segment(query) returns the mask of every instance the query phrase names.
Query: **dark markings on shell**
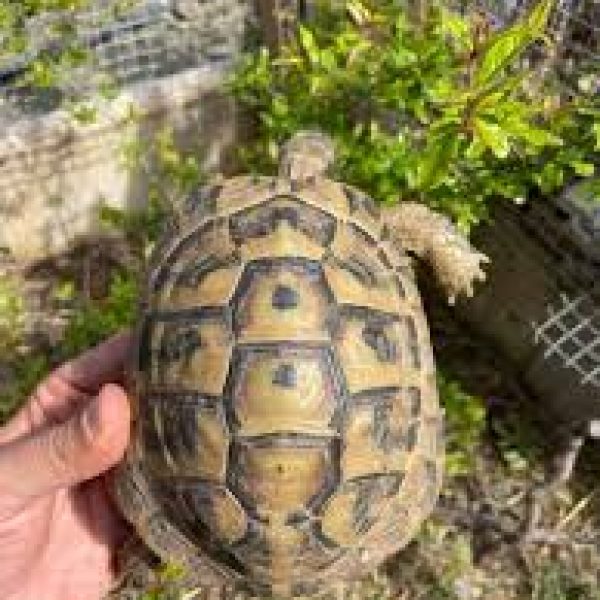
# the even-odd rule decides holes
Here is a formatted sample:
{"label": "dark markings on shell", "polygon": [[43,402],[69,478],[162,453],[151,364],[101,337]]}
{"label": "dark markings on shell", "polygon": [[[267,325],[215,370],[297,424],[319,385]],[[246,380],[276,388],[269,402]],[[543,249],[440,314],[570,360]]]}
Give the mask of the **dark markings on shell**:
{"label": "dark markings on shell", "polygon": [[362,209],[366,211],[371,218],[377,220],[381,217],[381,212],[377,204],[368,196],[359,190],[350,186],[345,186],[343,188],[349,203],[351,212],[356,212]]}
{"label": "dark markings on shell", "polygon": [[274,372],[272,381],[276,385],[286,388],[292,388],[297,386],[297,372],[293,364],[283,363],[278,366]]}
{"label": "dark markings on shell", "polygon": [[398,348],[396,343],[389,336],[384,324],[380,322],[372,322],[366,324],[362,332],[363,339],[367,345],[375,350],[378,358],[382,362],[397,362],[398,358]]}
{"label": "dark markings on shell", "polygon": [[[413,382],[390,386],[380,373],[391,373],[395,364],[415,373],[430,363],[419,335],[423,320],[414,297],[402,315],[378,300],[361,304],[360,295],[393,275],[400,305],[414,290],[403,284],[406,274],[393,270],[389,243],[384,252],[373,237],[371,221],[380,218],[378,209],[367,196],[347,186],[340,189],[348,201],[352,224],[302,200],[300,187],[295,195],[278,195],[225,217],[219,216],[220,187],[212,187],[188,201],[194,220],[216,215],[177,242],[163,264],[158,264],[150,290],[165,295],[160,309],[144,315],[138,364],[147,396],[140,404],[140,431],[147,477],[161,515],[210,557],[242,574],[252,573],[254,591],[269,595],[279,552],[293,552],[292,593],[309,595],[324,585],[318,574],[343,563],[351,548],[364,545],[365,538],[400,491],[413,462],[402,463],[400,457],[425,448],[419,432],[440,431],[438,426],[421,425],[426,390]],[[232,267],[239,267],[227,304],[220,306],[170,308],[168,284],[187,285],[192,292],[205,277]],[[216,395],[166,384],[169,370],[190,363],[205,351],[202,366],[223,373],[223,389]],[[297,239],[308,240],[300,256],[262,256],[262,240],[280,228],[292,228]],[[339,348],[347,333],[345,351],[362,344],[373,374],[363,387],[349,388],[349,370],[364,367],[350,364]],[[350,451],[346,434],[353,427],[354,440],[367,440],[375,465],[366,473],[360,458],[348,476],[346,451],[357,452],[356,441]],[[439,483],[439,466],[431,457],[420,461],[432,503]],[[229,350],[214,346],[214,339],[199,330],[208,324],[219,326]],[[294,541],[289,550],[278,549],[276,540],[282,535]],[[393,516],[424,508],[407,506],[401,500]],[[325,275],[326,268],[346,272],[336,281]],[[247,252],[249,242],[255,243],[252,253]]]}
{"label": "dark markings on shell", "polygon": [[205,278],[209,274],[217,270],[230,266],[240,264],[240,256],[232,253],[230,256],[224,257],[214,256],[210,255],[205,257],[202,257],[188,265],[175,279],[176,284],[185,286],[191,288],[197,287]]}
{"label": "dark markings on shell", "polygon": [[281,222],[285,222],[291,227],[301,232],[321,245],[326,246],[330,244],[336,228],[335,219],[328,213],[311,206],[294,196],[276,196],[260,205],[245,209],[230,218],[230,225],[231,237],[238,246],[250,238],[265,236],[274,231]]}
{"label": "dark markings on shell", "polygon": [[202,346],[202,341],[196,327],[191,324],[189,328],[179,329],[175,329],[169,337],[167,335],[160,348],[158,359],[163,362],[171,362],[171,361],[189,357],[193,353]]}
{"label": "dark markings on shell", "polygon": [[409,354],[412,367],[417,369],[421,367],[420,347],[417,330],[415,325],[414,320],[411,316],[404,317],[404,322],[406,325],[406,332],[408,340],[407,343],[407,347]]}
{"label": "dark markings on shell", "polygon": [[187,198],[184,204],[184,211],[186,215],[199,219],[203,219],[216,213],[216,202],[222,190],[223,186],[219,184],[214,185],[206,186],[200,188],[196,191],[191,193]]}
{"label": "dark markings on shell", "polygon": [[[161,254],[157,257],[161,263],[157,271],[151,275],[150,282],[150,289],[155,291],[164,285],[167,279],[173,277],[174,265],[177,265],[181,256],[195,252],[197,252],[201,260],[207,258],[205,252],[206,240],[224,227],[225,221],[219,217],[202,223],[198,228],[177,241],[173,248],[168,251],[168,246],[163,243],[158,244]],[[161,262],[168,258],[169,262]]]}
{"label": "dark markings on shell", "polygon": [[388,312],[373,308],[346,304],[338,307],[339,312],[341,316],[363,320],[374,319],[379,319],[387,324],[389,324],[400,321],[402,317],[396,313]]}
{"label": "dark markings on shell", "polygon": [[282,285],[278,285],[272,296],[272,306],[280,310],[283,310],[293,308],[298,305],[298,292],[289,286]]}

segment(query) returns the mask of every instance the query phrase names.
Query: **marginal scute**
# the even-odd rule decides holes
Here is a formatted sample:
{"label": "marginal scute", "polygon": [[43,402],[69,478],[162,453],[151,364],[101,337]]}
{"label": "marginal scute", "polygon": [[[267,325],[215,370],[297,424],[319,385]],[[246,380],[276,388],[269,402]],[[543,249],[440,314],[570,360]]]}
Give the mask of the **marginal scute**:
{"label": "marginal scute", "polygon": [[378,239],[381,237],[383,227],[379,208],[372,199],[363,192],[351,186],[345,185],[344,190],[349,206],[350,217],[351,221],[369,233],[373,238]]}
{"label": "marginal scute", "polygon": [[229,490],[221,486],[200,483],[195,485],[188,485],[183,487],[181,493],[184,500],[193,517],[205,524],[212,535],[218,540],[228,545],[232,545],[243,538],[248,528],[248,521],[245,511],[239,502]]}
{"label": "marginal scute", "polygon": [[394,273],[385,267],[378,255],[377,247],[371,247],[354,231],[348,227],[340,227],[330,248],[331,254],[324,263],[324,269],[328,283],[338,303],[359,306],[364,306],[392,314],[396,314],[402,309],[403,305],[397,280]]}
{"label": "marginal scute", "polygon": [[344,547],[350,547],[358,543],[361,538],[366,535],[394,496],[402,480],[401,474],[381,475],[377,474],[369,477],[355,479],[342,485],[338,492],[331,497],[325,505],[320,517],[322,535],[331,543]]}
{"label": "marginal scute", "polygon": [[233,544],[244,536],[246,529],[246,516],[245,512],[239,503],[229,491],[217,488],[209,496],[212,509],[209,514],[210,516],[206,519],[215,535],[230,544]]}

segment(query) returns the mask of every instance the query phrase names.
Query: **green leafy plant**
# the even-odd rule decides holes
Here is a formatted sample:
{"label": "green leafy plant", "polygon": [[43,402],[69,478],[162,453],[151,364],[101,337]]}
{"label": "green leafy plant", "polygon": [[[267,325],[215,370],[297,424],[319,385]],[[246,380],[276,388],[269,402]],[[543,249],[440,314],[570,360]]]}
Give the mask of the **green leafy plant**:
{"label": "green leafy plant", "polygon": [[85,305],[75,313],[67,326],[61,346],[62,353],[66,356],[72,356],[94,345],[120,329],[132,325],[135,319],[137,306],[138,288],[135,276],[131,274],[118,272],[113,275],[108,294],[103,300]]}
{"label": "green leafy plant", "polygon": [[22,332],[23,302],[18,290],[16,281],[11,280],[7,276],[0,278],[0,359],[9,352],[12,351],[19,340]]}
{"label": "green leafy plant", "polygon": [[273,57],[265,48],[246,57],[232,79],[230,89],[256,120],[257,141],[245,148],[241,155],[251,169],[273,168],[281,142],[298,129],[317,127],[332,134],[337,144],[339,176],[368,190],[376,199],[385,202],[416,198],[451,215],[465,230],[487,215],[489,203],[500,197],[520,201],[534,192],[551,193],[571,177],[592,175],[597,161],[599,110],[595,97],[562,98],[559,86],[550,78],[542,81],[537,70],[524,66],[523,54],[534,43],[551,44],[544,34],[553,0],[543,0],[511,27],[496,33],[476,14],[464,18],[437,4],[424,2],[418,19],[404,4],[390,0],[346,2],[343,14],[324,2],[312,25],[299,28],[297,41]]}
{"label": "green leafy plant", "polygon": [[440,400],[445,412],[446,435],[446,473],[450,476],[466,475],[472,470],[478,446],[485,428],[486,411],[482,400],[465,392],[458,381],[450,378],[446,373],[438,372],[438,384],[440,392]]}
{"label": "green leafy plant", "polygon": [[[41,87],[51,87],[59,79],[61,70],[81,64],[88,57],[85,48],[77,40],[70,15],[76,10],[80,10],[88,6],[90,0],[1,0],[0,5],[0,59],[12,58],[29,50],[37,50],[37,55],[27,68],[22,82]],[[52,14],[57,17],[52,22],[50,30],[45,33],[61,43],[61,50],[37,49],[38,40],[32,39],[27,27],[27,20],[42,14]]]}
{"label": "green leafy plant", "polygon": [[190,191],[202,181],[203,176],[197,157],[180,149],[177,144],[172,129],[163,128],[148,142],[138,139],[131,140],[123,147],[123,165],[131,171],[143,171],[148,182],[148,202],[142,210],[128,212],[105,205],[101,207],[101,220],[109,228],[118,230],[125,235],[132,253],[138,260],[125,269],[113,273],[107,297],[97,302],[84,302],[80,309],[75,312],[66,330],[62,346],[63,354],[69,356],[95,344],[117,330],[134,324],[137,313],[141,267],[169,218],[169,212],[182,201]]}
{"label": "green leafy plant", "polygon": [[533,581],[532,600],[600,600],[600,594],[595,583],[581,581],[563,565],[557,561],[547,560],[534,574]]}
{"label": "green leafy plant", "polygon": [[47,361],[45,357],[39,356],[19,356],[19,346],[22,340],[24,310],[23,301],[18,291],[17,282],[6,277],[0,279],[0,424],[6,420],[14,411],[22,400],[30,391],[47,368]]}
{"label": "green leafy plant", "polygon": [[0,391],[0,425],[6,421],[15,411],[31,392],[48,371],[50,367],[49,360],[46,356],[40,354],[19,356],[13,354],[12,360],[8,365],[10,376],[9,382],[1,386]]}

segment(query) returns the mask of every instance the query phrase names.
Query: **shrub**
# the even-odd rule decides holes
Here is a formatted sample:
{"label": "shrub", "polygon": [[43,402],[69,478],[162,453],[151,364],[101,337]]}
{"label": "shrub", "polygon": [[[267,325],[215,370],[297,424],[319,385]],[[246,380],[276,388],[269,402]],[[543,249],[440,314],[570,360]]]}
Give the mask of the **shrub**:
{"label": "shrub", "polygon": [[520,202],[534,192],[551,193],[572,177],[593,175],[600,145],[600,109],[593,93],[565,99],[557,80],[540,78],[539,71],[521,59],[532,44],[550,44],[544,33],[553,0],[544,0],[507,30],[496,31],[476,13],[464,18],[435,3],[423,3],[423,13],[416,17],[404,4],[391,0],[350,1],[344,14],[322,2],[313,23],[300,27],[297,38],[275,58],[265,48],[246,57],[231,80],[230,89],[256,121],[257,141],[244,149],[241,155],[251,169],[274,168],[280,143],[298,129],[317,127],[333,135],[338,149],[338,176],[369,191],[380,202],[395,202],[400,198],[418,199],[449,214],[466,230],[488,213],[489,203],[500,197]]}

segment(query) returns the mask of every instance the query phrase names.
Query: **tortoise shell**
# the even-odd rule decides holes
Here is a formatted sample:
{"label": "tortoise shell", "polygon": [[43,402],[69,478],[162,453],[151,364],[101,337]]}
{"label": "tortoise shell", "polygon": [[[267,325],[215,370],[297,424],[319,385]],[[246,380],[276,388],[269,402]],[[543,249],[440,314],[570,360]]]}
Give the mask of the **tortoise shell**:
{"label": "tortoise shell", "polygon": [[166,521],[209,561],[247,583],[255,591],[285,595],[310,595],[330,586],[332,581],[354,579],[368,572],[409,541],[438,498],[442,469],[441,419],[428,328],[408,256],[391,242],[374,202],[358,189],[322,177],[301,186],[286,178],[242,176],[200,190],[186,204],[185,215],[155,253],[142,314],[137,366],[136,447],[150,495]]}

